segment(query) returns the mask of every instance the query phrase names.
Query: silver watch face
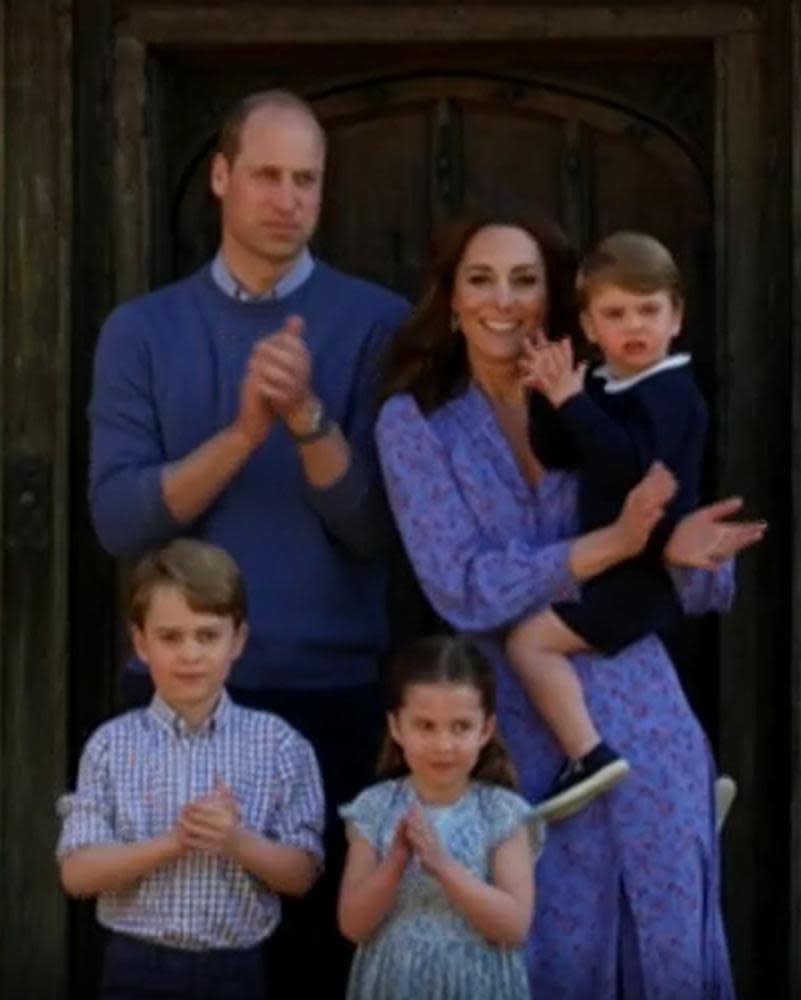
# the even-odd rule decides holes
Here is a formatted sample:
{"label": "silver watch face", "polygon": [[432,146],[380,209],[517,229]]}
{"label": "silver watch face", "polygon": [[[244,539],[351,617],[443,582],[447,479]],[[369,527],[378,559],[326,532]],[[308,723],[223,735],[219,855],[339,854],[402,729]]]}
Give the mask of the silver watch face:
{"label": "silver watch face", "polygon": [[301,431],[300,429],[292,432],[293,437],[302,442],[309,438],[314,438],[320,435],[326,424],[326,416],[324,404],[319,398],[315,398],[313,402],[309,405],[307,412],[308,416],[308,421],[305,427]]}
{"label": "silver watch face", "polygon": [[315,433],[319,431],[324,421],[325,413],[323,404],[321,400],[316,399],[311,410],[311,414],[308,429],[306,433]]}

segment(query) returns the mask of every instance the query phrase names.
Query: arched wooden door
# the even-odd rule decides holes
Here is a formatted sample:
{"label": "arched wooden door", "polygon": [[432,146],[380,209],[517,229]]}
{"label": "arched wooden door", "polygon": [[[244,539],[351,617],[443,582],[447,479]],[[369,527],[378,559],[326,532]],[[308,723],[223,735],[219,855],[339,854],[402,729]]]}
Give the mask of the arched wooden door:
{"label": "arched wooden door", "polygon": [[[557,218],[580,250],[601,235],[620,228],[642,229],[662,239],[676,254],[686,279],[688,305],[685,345],[691,347],[706,396],[713,398],[715,369],[712,211],[707,183],[689,145],[666,124],[619,104],[557,86],[494,75],[440,73],[400,75],[310,95],[329,135],[329,149],[324,206],[314,251],[345,270],[366,276],[415,298],[420,291],[430,234],[438,222],[474,205],[504,215],[534,211]],[[217,210],[208,192],[208,168],[214,137],[202,135],[180,173],[170,207],[171,273],[158,276],[165,279],[191,270],[213,253],[217,242]],[[715,637],[711,628],[691,628],[673,641],[686,686],[709,731],[716,733],[717,680],[713,671],[692,669],[702,659],[713,662]]]}
{"label": "arched wooden door", "polygon": [[[418,293],[428,239],[436,223],[474,205],[504,214],[533,211],[557,218],[580,250],[599,235],[617,228],[643,229],[663,239],[677,255],[687,280],[690,315],[688,329],[702,369],[712,354],[712,212],[707,184],[690,148],[669,126],[612,103],[538,83],[493,76],[442,73],[377,79],[310,97],[330,136],[324,208],[315,248],[324,257],[346,270],[376,279],[413,297]],[[208,163],[214,138],[204,134],[186,160],[170,200],[171,274],[184,273],[208,257],[217,240],[216,210],[208,193]]]}

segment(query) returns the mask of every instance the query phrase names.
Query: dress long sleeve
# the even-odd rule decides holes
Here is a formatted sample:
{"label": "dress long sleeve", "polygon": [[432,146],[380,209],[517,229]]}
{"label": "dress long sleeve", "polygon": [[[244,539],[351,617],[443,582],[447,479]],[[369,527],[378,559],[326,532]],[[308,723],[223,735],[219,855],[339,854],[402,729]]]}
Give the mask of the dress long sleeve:
{"label": "dress long sleeve", "polygon": [[570,540],[538,545],[516,537],[501,545],[489,536],[463,497],[463,484],[454,473],[446,446],[409,396],[398,396],[389,400],[382,409],[377,426],[377,442],[389,500],[408,553],[421,584],[436,611],[454,627],[467,631],[488,631],[514,621],[524,613],[542,608],[557,600],[574,598],[578,590],[569,568]]}
{"label": "dress long sleeve", "polygon": [[677,593],[685,614],[697,616],[712,612],[724,612],[730,609],[734,599],[736,586],[735,579],[735,560],[729,560],[715,571],[683,567],[674,567],[670,570]]}

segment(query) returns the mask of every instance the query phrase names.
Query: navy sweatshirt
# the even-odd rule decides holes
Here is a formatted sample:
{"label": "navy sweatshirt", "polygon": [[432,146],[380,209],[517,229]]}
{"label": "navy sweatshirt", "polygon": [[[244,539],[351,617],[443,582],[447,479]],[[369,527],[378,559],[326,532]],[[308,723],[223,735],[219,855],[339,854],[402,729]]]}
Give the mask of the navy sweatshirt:
{"label": "navy sweatshirt", "polygon": [[543,395],[533,391],[530,398],[529,438],[536,455],[547,468],[577,468],[579,473],[579,514],[582,530],[591,530],[609,524],[617,517],[627,493],[644,475],[654,460],[662,460],[678,479],[678,489],[664,516],[652,533],[646,552],[660,554],[678,519],[698,505],[700,473],[708,418],[706,404],[694,381],[687,355],[673,355],[636,377],[620,381],[609,379],[604,368],[590,372],[584,389],[555,410]]}
{"label": "navy sweatshirt", "polygon": [[[251,636],[234,672],[231,684],[254,688],[319,689],[367,682],[376,679],[377,657],[387,643],[385,555],[393,532],[382,492],[372,443],[377,361],[387,337],[406,317],[408,305],[394,293],[337,271],[318,261],[306,283],[278,301],[242,302],[225,295],[212,280],[208,264],[189,277],[118,307],[105,323],[97,346],[91,404],[90,504],[96,531],[103,546],[112,554],[134,556],[177,535],[192,535],[223,547],[237,560],[246,581]],[[190,526],[175,523],[162,499],[161,478],[165,464],[178,461],[233,421],[238,409],[239,388],[252,347],[258,339],[279,329],[292,313],[304,317],[306,342],[312,355],[314,387],[352,446],[353,462],[345,476],[326,490],[314,490],[306,483],[295,444],[280,421],[212,505]]]}

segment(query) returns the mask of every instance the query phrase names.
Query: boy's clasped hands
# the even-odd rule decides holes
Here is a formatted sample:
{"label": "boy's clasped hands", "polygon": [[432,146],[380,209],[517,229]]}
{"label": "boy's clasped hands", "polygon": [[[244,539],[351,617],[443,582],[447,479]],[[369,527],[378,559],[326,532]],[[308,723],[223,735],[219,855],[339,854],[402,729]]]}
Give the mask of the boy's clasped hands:
{"label": "boy's clasped hands", "polygon": [[172,831],[181,853],[188,850],[198,850],[215,855],[226,855],[232,851],[236,834],[240,827],[241,816],[238,803],[232,789],[219,778],[211,792],[187,803],[181,809],[178,820]]}

